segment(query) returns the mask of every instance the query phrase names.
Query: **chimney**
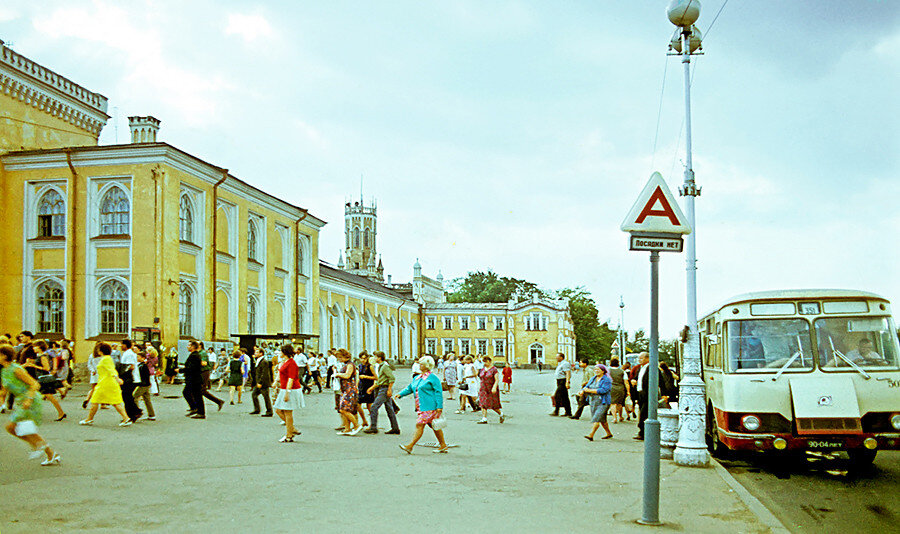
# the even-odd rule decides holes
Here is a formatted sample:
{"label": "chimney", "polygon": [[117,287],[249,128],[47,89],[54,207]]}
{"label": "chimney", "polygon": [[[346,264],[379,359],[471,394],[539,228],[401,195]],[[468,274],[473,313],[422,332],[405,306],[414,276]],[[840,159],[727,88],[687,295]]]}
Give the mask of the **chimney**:
{"label": "chimney", "polygon": [[161,121],[155,117],[149,116],[131,116],[129,119],[129,126],[131,134],[131,143],[153,143],[157,142],[157,135]]}

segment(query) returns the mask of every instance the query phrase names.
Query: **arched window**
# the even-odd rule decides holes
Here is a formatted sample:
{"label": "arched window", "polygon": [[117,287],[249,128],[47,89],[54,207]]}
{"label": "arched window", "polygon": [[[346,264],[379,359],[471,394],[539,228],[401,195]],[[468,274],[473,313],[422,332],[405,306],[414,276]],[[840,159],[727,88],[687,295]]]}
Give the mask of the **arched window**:
{"label": "arched window", "polygon": [[369,237],[370,233],[368,228],[366,228],[364,234],[364,247],[369,247],[370,240]]}
{"label": "arched window", "polygon": [[103,285],[100,290],[100,333],[123,334],[128,332],[129,304],[128,291],[126,285],[117,280],[110,280]]}
{"label": "arched window", "polygon": [[193,314],[193,292],[189,285],[182,284],[180,289],[179,302],[179,332],[180,336],[191,336],[193,331],[193,326],[192,322]]}
{"label": "arched window", "polygon": [[65,206],[61,195],[56,191],[51,189],[44,194],[39,203],[38,208],[38,237],[65,236]]}
{"label": "arched window", "polygon": [[359,227],[354,227],[353,234],[353,239],[355,249],[360,247],[360,231]]}
{"label": "arched window", "polygon": [[191,201],[187,196],[183,195],[180,200],[179,223],[179,232],[180,240],[189,242],[193,242],[193,236],[194,216],[193,207]]}
{"label": "arched window", "polygon": [[256,222],[251,219],[248,222],[248,259],[255,261],[258,261],[258,236]]}
{"label": "arched window", "polygon": [[257,300],[255,296],[251,295],[248,297],[247,316],[247,329],[248,333],[257,333]]}
{"label": "arched window", "polygon": [[62,287],[58,282],[52,281],[47,281],[38,286],[36,293],[37,315],[37,328],[38,332],[47,333],[63,333],[64,311],[64,292]]}
{"label": "arched window", "polygon": [[303,240],[302,238],[298,241],[297,248],[298,246],[297,263],[297,269],[298,273],[303,274],[305,273],[304,262]]}
{"label": "arched window", "polygon": [[529,348],[530,360],[532,364],[544,363],[543,346],[538,343],[533,343]]}
{"label": "arched window", "polygon": [[112,187],[104,196],[100,204],[100,235],[127,235],[129,232],[129,201],[123,190],[117,187]]}

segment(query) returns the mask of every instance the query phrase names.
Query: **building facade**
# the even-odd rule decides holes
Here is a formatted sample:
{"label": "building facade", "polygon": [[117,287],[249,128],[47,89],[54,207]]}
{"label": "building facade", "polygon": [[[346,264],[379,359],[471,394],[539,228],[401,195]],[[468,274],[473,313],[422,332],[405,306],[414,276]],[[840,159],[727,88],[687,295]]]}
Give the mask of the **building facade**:
{"label": "building facade", "polygon": [[232,175],[227,170],[158,140],[160,121],[152,116],[129,116],[130,144],[98,145],[99,134],[107,119],[107,99],[0,45],[0,189],[5,204],[0,230],[7,239],[0,260],[0,333],[30,330],[41,338],[74,340],[76,361],[86,361],[96,341],[117,341],[141,331],[158,333],[163,347],[183,346],[191,339],[220,343],[238,342],[238,336],[275,336],[300,334],[312,350],[346,348],[353,352],[383,350],[392,359],[410,360],[424,353],[439,355],[449,352],[487,354],[520,364],[551,360],[557,351],[574,358],[574,336],[564,302],[549,301],[497,304],[447,304],[441,275],[426,277],[417,259],[410,283],[392,283],[377,253],[377,207],[360,202],[345,205],[345,249],[335,268],[319,260],[319,232],[326,223],[305,209],[269,194]]}
{"label": "building facade", "polygon": [[491,356],[495,361],[515,362],[520,365],[555,362],[556,354],[561,353],[569,360],[575,359],[575,336],[567,301],[536,298],[520,302],[514,300],[504,303],[425,303],[424,308],[424,340],[423,349],[425,353],[443,356],[453,352],[458,355]]}

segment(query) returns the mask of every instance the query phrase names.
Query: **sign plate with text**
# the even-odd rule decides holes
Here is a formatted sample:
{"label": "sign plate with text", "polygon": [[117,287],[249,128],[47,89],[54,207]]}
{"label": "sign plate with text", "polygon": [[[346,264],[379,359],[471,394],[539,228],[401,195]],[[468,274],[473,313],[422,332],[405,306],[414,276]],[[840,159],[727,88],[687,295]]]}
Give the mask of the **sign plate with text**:
{"label": "sign plate with text", "polygon": [[652,251],[683,252],[683,240],[680,235],[656,236],[649,235],[631,234],[630,239],[630,250],[635,251]]}

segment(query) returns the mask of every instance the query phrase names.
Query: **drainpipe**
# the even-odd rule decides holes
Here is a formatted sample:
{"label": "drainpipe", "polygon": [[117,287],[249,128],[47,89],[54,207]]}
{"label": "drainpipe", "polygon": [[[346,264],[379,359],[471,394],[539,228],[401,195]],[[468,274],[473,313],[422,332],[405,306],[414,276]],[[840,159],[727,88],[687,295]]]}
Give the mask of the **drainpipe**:
{"label": "drainpipe", "polygon": [[[405,299],[401,299],[400,303],[397,309],[397,323],[396,336],[398,344],[398,353],[400,354],[394,356],[402,356],[403,354],[402,348],[401,329],[401,323],[402,319],[401,314],[401,309],[405,303]],[[398,360],[399,358],[394,357]]]}
{"label": "drainpipe", "polygon": [[222,178],[215,183],[213,189],[212,244],[212,309],[213,313],[212,322],[212,329],[210,339],[215,339],[217,324],[217,254],[218,250],[217,243],[217,216],[218,210],[217,206],[218,192],[218,187],[228,178],[228,169],[222,169]]}
{"label": "drainpipe", "polygon": [[[299,225],[308,215],[308,210],[304,209],[303,214],[295,223],[295,245],[294,256],[295,278],[295,301],[293,304],[295,320],[294,323],[294,332],[299,334],[299,325],[300,319],[299,314],[299,310],[297,306],[297,302],[299,299],[299,286],[301,270],[300,269],[300,259],[299,255],[300,247],[300,236]],[[311,306],[313,304],[307,303]]]}
{"label": "drainpipe", "polygon": [[160,265],[160,261],[162,256],[163,228],[163,223],[164,217],[159,217],[158,207],[159,180],[161,173],[159,164],[155,168],[151,169],[151,173],[154,184],[154,219],[158,227],[154,237],[155,245],[154,272],[157,274],[153,277],[154,293],[154,318],[161,318],[160,311],[161,288],[159,287]]}
{"label": "drainpipe", "polygon": [[75,304],[77,300],[75,296],[76,286],[75,278],[76,268],[76,244],[77,198],[77,174],[72,161],[71,154],[71,149],[63,149],[66,155],[66,159],[71,175],[71,184],[69,187],[69,202],[71,206],[71,218],[67,223],[67,227],[71,227],[72,231],[68,232],[67,239],[67,246],[69,258],[69,271],[66,277],[66,295],[68,296],[66,310],[69,317],[69,339],[75,340]]}

